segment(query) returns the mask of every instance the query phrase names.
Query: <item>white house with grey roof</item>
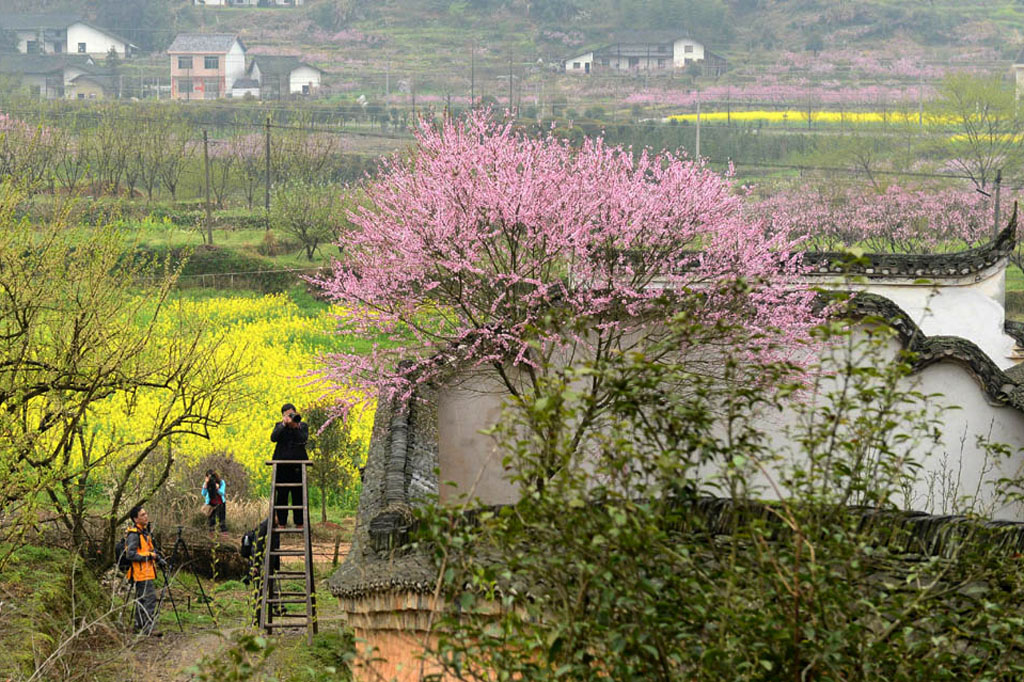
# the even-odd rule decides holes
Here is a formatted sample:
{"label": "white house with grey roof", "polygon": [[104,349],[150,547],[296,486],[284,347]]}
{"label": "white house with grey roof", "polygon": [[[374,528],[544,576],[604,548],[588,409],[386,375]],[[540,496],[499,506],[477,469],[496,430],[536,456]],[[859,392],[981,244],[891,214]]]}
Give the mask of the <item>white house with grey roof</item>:
{"label": "white house with grey roof", "polygon": [[107,29],[89,22],[76,15],[66,14],[36,14],[0,13],[0,30],[8,34],[17,51],[23,54],[62,54],[66,53],[97,56],[108,54],[112,49],[121,57],[129,56],[139,49],[128,40]]}
{"label": "white house with grey roof", "polygon": [[245,46],[236,35],[221,33],[184,33],[177,36],[167,50],[171,63],[171,98],[180,100],[215,99],[229,96],[236,82],[246,76]]}

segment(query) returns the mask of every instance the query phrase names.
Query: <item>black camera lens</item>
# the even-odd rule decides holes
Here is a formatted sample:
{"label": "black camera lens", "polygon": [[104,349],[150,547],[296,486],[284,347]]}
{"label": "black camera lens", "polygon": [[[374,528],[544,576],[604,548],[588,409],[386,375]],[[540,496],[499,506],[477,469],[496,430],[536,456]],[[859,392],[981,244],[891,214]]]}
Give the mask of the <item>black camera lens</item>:
{"label": "black camera lens", "polygon": [[292,414],[291,420],[294,422],[301,422],[301,415],[297,413],[293,415]]}

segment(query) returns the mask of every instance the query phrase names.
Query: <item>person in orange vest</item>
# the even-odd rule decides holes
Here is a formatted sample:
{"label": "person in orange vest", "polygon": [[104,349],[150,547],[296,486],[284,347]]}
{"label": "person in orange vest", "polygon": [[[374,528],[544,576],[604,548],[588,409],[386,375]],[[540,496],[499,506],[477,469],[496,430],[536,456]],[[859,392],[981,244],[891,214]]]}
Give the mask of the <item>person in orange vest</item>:
{"label": "person in orange vest", "polygon": [[132,524],[127,530],[125,545],[125,556],[131,564],[126,576],[135,585],[136,597],[135,620],[135,630],[139,633],[158,637],[162,634],[153,631],[156,615],[156,605],[157,601],[155,584],[157,564],[166,565],[166,563],[156,550],[150,533],[148,513],[140,504],[130,509],[129,514]]}

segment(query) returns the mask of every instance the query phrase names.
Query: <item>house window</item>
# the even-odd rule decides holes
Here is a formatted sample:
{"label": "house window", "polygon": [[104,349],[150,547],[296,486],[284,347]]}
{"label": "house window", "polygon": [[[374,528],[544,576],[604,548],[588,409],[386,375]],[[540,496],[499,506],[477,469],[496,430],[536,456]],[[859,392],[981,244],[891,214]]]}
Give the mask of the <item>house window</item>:
{"label": "house window", "polygon": [[659,59],[658,58],[657,63],[658,68],[665,68],[666,64],[666,60],[664,59]]}
{"label": "house window", "polygon": [[693,45],[688,44],[684,46],[684,53],[692,53],[693,51]]}
{"label": "house window", "polygon": [[302,94],[305,95],[309,95],[311,91],[311,87],[309,84],[306,84],[302,85]]}
{"label": "house window", "polygon": [[573,65],[573,69],[580,69],[581,67],[581,66],[580,62],[574,62]]}
{"label": "house window", "polygon": [[178,80],[178,94],[191,94],[193,91],[193,83],[192,79],[184,78]]}
{"label": "house window", "polygon": [[601,59],[601,65],[607,68],[610,64],[610,58],[606,57]]}
{"label": "house window", "polygon": [[83,54],[87,53],[87,44],[84,42],[79,42],[77,45],[77,52],[81,54]]}
{"label": "house window", "polygon": [[219,68],[219,56],[204,56],[204,68],[210,70],[215,70]]}
{"label": "house window", "polygon": [[26,52],[29,54],[36,54],[40,52],[39,41],[35,40],[28,40],[26,43]]}
{"label": "house window", "polygon": [[203,84],[206,99],[215,99],[219,97],[220,93],[220,83],[219,79],[204,79]]}
{"label": "house window", "polygon": [[630,68],[639,68],[639,57],[629,57],[628,64]]}
{"label": "house window", "polygon": [[193,58],[190,56],[178,56],[178,69],[192,69],[193,65]]}
{"label": "house window", "polygon": [[63,48],[64,48],[63,44],[59,42],[55,42],[53,48],[54,46],[54,53],[55,53],[59,54],[63,52]]}
{"label": "house window", "polygon": [[82,100],[86,99],[85,98],[85,93],[78,93],[77,95],[77,99]]}

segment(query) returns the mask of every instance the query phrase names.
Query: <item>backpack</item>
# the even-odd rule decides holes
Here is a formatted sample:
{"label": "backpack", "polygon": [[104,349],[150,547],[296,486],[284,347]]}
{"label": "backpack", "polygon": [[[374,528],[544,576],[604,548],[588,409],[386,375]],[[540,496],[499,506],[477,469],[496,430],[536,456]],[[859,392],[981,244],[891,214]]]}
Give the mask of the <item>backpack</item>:
{"label": "backpack", "polygon": [[254,554],[254,545],[256,541],[257,529],[253,529],[244,534],[241,540],[240,554],[243,558],[252,559]]}
{"label": "backpack", "polygon": [[128,531],[115,543],[114,554],[117,568],[119,571],[126,572],[132,568],[132,563],[127,559],[126,552],[126,539]]}

